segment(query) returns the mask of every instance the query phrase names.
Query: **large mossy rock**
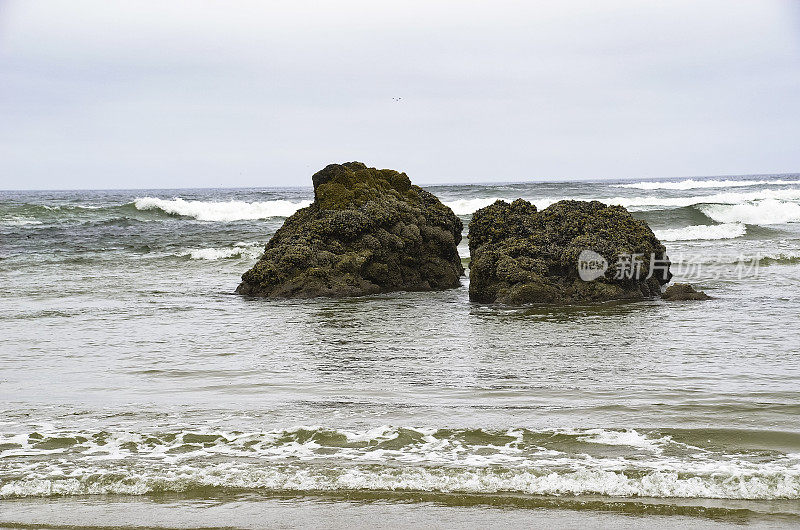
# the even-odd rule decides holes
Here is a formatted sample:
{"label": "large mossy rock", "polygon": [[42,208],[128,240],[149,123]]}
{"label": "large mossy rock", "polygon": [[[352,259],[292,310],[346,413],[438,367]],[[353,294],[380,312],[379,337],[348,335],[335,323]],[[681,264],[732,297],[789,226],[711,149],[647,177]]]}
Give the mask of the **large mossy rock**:
{"label": "large mossy rock", "polygon": [[[527,201],[519,199],[511,203],[499,201],[475,212],[469,225],[470,271],[470,299],[477,302],[510,304],[543,303],[563,304],[608,301],[618,299],[641,299],[659,296],[663,285],[671,279],[664,247],[643,220],[637,220],[623,207],[606,205],[597,201],[560,201],[540,211]],[[608,266],[607,271],[592,281],[582,281],[578,266],[579,257],[585,250],[601,255]],[[620,256],[641,255],[641,260],[633,257],[632,262],[640,262],[638,277],[627,273],[635,267],[616,267]],[[656,259],[653,276],[648,279],[652,255]],[[624,274],[615,278],[621,269]]]}
{"label": "large mossy rock", "polygon": [[288,219],[267,244],[264,253],[255,266],[243,275],[237,293],[255,296],[304,298],[322,296],[335,297],[354,296],[401,290],[422,291],[457,287],[464,272],[457,249],[463,226],[459,218],[432,194],[412,184],[407,175],[393,170],[369,168],[358,161],[342,164],[331,164],[312,176],[315,198],[311,205],[298,211]]}

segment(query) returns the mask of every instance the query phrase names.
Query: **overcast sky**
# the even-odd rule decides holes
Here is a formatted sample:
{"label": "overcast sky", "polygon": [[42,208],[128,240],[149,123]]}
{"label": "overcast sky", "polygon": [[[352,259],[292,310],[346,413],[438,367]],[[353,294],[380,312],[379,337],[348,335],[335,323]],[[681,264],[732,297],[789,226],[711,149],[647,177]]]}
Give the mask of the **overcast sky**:
{"label": "overcast sky", "polygon": [[800,2],[771,0],[574,0],[532,2],[342,1],[319,2],[169,1],[0,1],[0,188],[100,188],[310,185],[310,174],[329,163],[353,160],[405,171],[418,183],[718,175],[800,171]]}

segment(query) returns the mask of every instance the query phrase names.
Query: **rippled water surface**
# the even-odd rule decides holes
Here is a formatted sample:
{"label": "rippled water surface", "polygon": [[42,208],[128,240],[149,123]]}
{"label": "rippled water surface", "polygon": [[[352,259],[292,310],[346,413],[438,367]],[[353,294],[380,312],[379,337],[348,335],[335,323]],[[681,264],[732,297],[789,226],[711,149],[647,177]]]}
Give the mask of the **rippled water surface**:
{"label": "rippled water surface", "polygon": [[[468,277],[459,289],[433,293],[397,293],[343,300],[255,301],[231,293],[285,217],[311,200],[311,189],[0,192],[0,408],[0,525],[92,524],[100,526],[281,526],[325,520],[332,526],[366,526],[379,514],[397,526],[415,526],[443,518],[455,524],[584,524],[592,526],[651,524],[800,524],[800,230],[800,175],[634,183],[551,183],[429,188],[468,223],[471,212],[500,198],[525,197],[542,208],[561,198],[597,199],[624,205],[649,223],[666,244],[679,280],[687,279],[716,298],[704,303],[647,302],[561,308],[484,306],[468,302]],[[459,248],[468,265],[466,239]]]}

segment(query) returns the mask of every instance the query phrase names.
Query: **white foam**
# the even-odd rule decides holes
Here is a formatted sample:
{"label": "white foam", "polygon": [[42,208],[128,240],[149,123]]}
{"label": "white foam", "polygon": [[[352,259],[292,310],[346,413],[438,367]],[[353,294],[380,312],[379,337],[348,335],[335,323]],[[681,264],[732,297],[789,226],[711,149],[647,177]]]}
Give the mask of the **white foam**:
{"label": "white foam", "polygon": [[697,208],[714,221],[724,223],[740,223],[760,225],[764,225],[800,222],[800,204],[772,199],[767,199],[758,202],[727,205],[717,204],[702,205]]}
{"label": "white foam", "polygon": [[232,222],[230,221],[264,219],[274,217],[288,217],[301,208],[310,205],[312,201],[302,201],[294,202],[287,200],[277,200],[258,202],[232,201],[222,202],[196,201],[187,201],[181,198],[175,198],[170,200],[151,197],[135,198],[134,204],[138,210],[161,210],[169,214],[191,217],[203,221]]}
{"label": "white foam", "polygon": [[696,225],[680,228],[657,230],[654,231],[655,235],[662,241],[679,241],[732,239],[743,236],[746,232],[746,225],[739,223],[727,223],[716,225]]}
{"label": "white foam", "polygon": [[349,431],[347,430],[341,431],[345,436],[348,442],[359,442],[382,441],[396,438],[399,435],[397,429],[388,425],[383,425],[381,426],[363,431]]}
{"label": "white foam", "polygon": [[772,180],[722,180],[714,179],[702,180],[688,179],[680,181],[646,181],[634,183],[620,184],[611,185],[612,187],[642,189],[645,190],[682,190],[712,188],[745,187],[763,185],[777,185],[800,184],[800,180],[784,180],[780,179]]}
{"label": "white foam", "polygon": [[[32,439],[26,434],[4,434],[0,439],[20,447],[1,451],[5,467],[0,473],[0,498],[14,497],[121,493],[137,495],[167,491],[177,492],[200,487],[253,489],[276,491],[341,490],[397,491],[404,490],[463,493],[596,494],[619,496],[702,497],[741,499],[800,499],[800,455],[793,454],[753,459],[747,455],[719,453],[677,443],[669,436],[626,429],[581,429],[550,431],[509,430],[503,434],[490,431],[476,437],[472,431],[403,428],[386,425],[360,430],[341,430],[310,426],[265,432],[185,431],[165,435],[129,432],[109,433],[100,442],[89,432],[60,432],[54,429],[36,429],[44,437]],[[569,437],[570,453],[541,447],[557,434]],[[56,449],[44,449],[42,444],[51,437],[72,438],[75,442]],[[600,445],[621,447],[611,455],[596,452]],[[562,436],[557,438],[560,449],[565,450]]]}
{"label": "white foam", "polygon": [[112,473],[95,472],[81,477],[66,476],[9,480],[0,485],[0,498],[63,495],[129,494],[134,495],[168,491],[178,492],[198,488],[215,488],[278,491],[418,491],[479,494],[520,493],[539,495],[578,495],[595,494],[619,497],[759,499],[800,499],[800,477],[797,472],[738,474],[716,473],[703,476],[691,476],[675,471],[663,471],[626,473],[618,470],[584,469],[555,471],[519,470],[505,471],[488,468],[466,469],[462,468],[390,467],[379,469],[369,466],[256,466],[244,464],[224,463],[203,466],[183,465],[163,470],[143,470],[137,473],[117,469]]}
{"label": "white foam", "polygon": [[579,440],[586,441],[592,443],[607,445],[620,445],[633,447],[655,451],[661,451],[659,443],[665,440],[653,440],[635,430],[615,430],[593,429],[586,432],[584,436],[579,437]]}

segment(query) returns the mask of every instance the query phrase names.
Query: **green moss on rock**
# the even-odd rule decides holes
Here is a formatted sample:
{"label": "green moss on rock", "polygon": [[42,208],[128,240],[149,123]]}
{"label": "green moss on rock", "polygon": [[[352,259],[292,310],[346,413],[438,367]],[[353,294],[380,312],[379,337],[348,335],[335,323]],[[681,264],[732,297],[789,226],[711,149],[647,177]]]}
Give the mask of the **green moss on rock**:
{"label": "green moss on rock", "polygon": [[315,198],[312,204],[289,217],[268,243],[262,256],[252,269],[243,274],[237,293],[254,296],[279,297],[353,296],[400,290],[419,291],[458,287],[464,271],[456,247],[461,238],[462,222],[432,194],[412,184],[406,174],[392,170],[371,168],[359,162],[329,165],[312,176]]}
{"label": "green moss on rock", "polygon": [[[649,279],[650,255],[666,264],[665,248],[644,221],[636,219],[622,206],[608,206],[597,201],[560,201],[541,211],[525,200],[519,199],[511,203],[499,201],[475,212],[469,225],[470,271],[470,299],[482,303],[503,303],[516,305],[530,303],[578,303],[625,299],[639,299],[660,296],[662,285],[669,281],[671,274],[658,271]],[[581,281],[578,269],[579,256],[586,249],[601,254],[610,266],[603,276],[593,281]],[[614,266],[619,255],[643,254],[639,278],[617,278]]]}

